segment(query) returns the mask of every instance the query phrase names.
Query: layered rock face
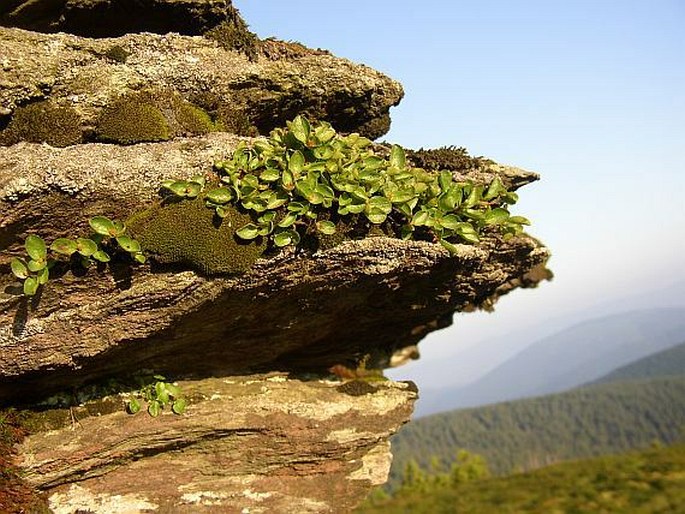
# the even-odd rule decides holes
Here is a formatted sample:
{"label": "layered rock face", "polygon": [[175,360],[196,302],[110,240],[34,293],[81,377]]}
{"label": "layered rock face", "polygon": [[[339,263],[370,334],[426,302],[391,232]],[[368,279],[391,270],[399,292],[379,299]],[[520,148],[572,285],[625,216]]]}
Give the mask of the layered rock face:
{"label": "layered rock face", "polygon": [[[23,297],[9,266],[13,257],[22,255],[25,236],[39,233],[46,241],[89,234],[88,218],[99,215],[125,220],[132,226],[159,203],[159,186],[167,178],[217,180],[216,162],[229,158],[241,142],[248,142],[299,114],[330,121],[337,130],[379,137],[389,129],[389,110],[403,95],[400,84],[367,67],[297,45],[254,38],[227,0],[13,1],[0,7],[4,27],[0,32],[0,405],[27,405],[66,391],[82,406],[49,406],[20,447],[16,462],[29,483],[48,494],[53,512],[348,512],[373,486],[386,480],[390,456],[387,438],[408,419],[417,393],[410,384],[370,381],[364,376],[340,381],[326,371],[344,365],[383,368],[412,350],[427,333],[451,325],[453,313],[491,307],[499,296],[519,287],[532,287],[551,276],[545,267],[549,250],[526,233],[506,239],[496,230],[485,230],[478,245],[457,244],[453,253],[432,242],[396,239],[380,232],[317,247],[291,247],[251,259],[255,245],[234,245],[236,227],[226,222],[232,270],[245,259],[244,272],[211,274],[182,263],[151,262],[138,266],[92,266],[87,273],[55,272],[36,296]],[[84,400],[78,391],[146,370],[178,379],[190,403],[181,416],[165,412],[158,418],[124,413],[125,393]],[[466,166],[448,165],[455,179],[487,184],[497,177],[512,191],[539,178],[534,173],[481,160]],[[184,228],[191,243],[213,246],[200,228],[213,219],[203,214]],[[111,13],[134,8],[142,13],[134,25],[128,25]]]}

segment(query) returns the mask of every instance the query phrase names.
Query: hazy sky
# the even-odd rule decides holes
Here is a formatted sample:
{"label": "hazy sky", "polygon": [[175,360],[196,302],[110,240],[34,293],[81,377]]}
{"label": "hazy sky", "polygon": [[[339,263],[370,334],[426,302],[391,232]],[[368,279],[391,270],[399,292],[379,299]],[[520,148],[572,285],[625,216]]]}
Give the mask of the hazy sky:
{"label": "hazy sky", "polygon": [[[467,147],[471,153],[539,172],[543,180],[523,189],[516,210],[534,222],[529,232],[543,240],[553,252],[554,281],[532,291],[515,291],[499,303],[495,313],[457,316],[455,326],[434,334],[420,345],[424,359],[392,374],[398,378],[413,378],[420,384],[430,382],[431,362],[454,355],[476,342],[523,328],[541,326],[552,319],[626,296],[634,296],[685,279],[685,155],[685,2],[681,0],[528,0],[493,0],[400,2],[388,0],[348,0],[334,3],[306,0],[233,0],[252,29],[261,37],[273,36],[331,50],[335,55],[366,64],[400,81],[406,90],[403,102],[391,111],[392,129],[383,139],[413,148],[452,145]],[[660,303],[651,296],[644,306]]]}

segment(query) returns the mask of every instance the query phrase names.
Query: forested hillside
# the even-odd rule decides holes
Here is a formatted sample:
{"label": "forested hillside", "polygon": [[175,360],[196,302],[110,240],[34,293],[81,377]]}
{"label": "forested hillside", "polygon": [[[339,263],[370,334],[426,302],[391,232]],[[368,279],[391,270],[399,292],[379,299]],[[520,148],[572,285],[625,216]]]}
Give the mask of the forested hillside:
{"label": "forested hillside", "polygon": [[498,478],[474,478],[468,481],[446,476],[444,480],[419,480],[408,484],[392,498],[376,498],[357,510],[357,514],[445,514],[449,513],[470,514],[514,513],[537,514],[562,513],[681,514],[685,512],[685,444],[671,447],[658,448],[625,454],[564,463],[527,473]]}
{"label": "forested hillside", "polygon": [[416,420],[402,428],[392,441],[394,458],[389,485],[396,485],[407,462],[412,458],[424,469],[429,469],[431,457],[436,456],[447,466],[460,448],[484,456],[494,474],[504,474],[518,469],[525,470],[541,467],[559,461],[625,451],[645,447],[655,441],[669,444],[679,438],[685,425],[685,376],[594,385],[559,394],[434,415]]}
{"label": "forested hillside", "polygon": [[621,313],[590,320],[577,324],[534,343],[479,379],[465,386],[448,387],[439,392],[434,392],[418,402],[415,412],[415,418],[458,408],[475,407],[493,403],[562,392],[598,379],[617,368],[682,343],[685,335],[685,308],[664,308]]}
{"label": "forested hillside", "polygon": [[641,379],[662,376],[660,377],[670,376],[685,375],[685,342],[672,348],[662,351],[619,368],[595,381],[594,383],[603,383],[635,379]]}

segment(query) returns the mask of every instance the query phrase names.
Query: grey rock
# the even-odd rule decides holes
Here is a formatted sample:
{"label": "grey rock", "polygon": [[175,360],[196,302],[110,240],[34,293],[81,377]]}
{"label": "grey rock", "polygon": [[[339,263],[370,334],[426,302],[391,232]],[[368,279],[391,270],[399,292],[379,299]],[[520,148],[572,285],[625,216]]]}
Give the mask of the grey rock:
{"label": "grey rock", "polygon": [[198,106],[222,122],[226,130],[237,132],[245,125],[253,125],[262,135],[300,114],[329,121],[339,130],[347,132],[357,131],[371,138],[380,137],[389,130],[389,109],[401,101],[403,90],[399,83],[370,68],[318,51],[287,52],[287,43],[270,42],[271,53],[251,60],[243,53],[225,48],[216,41],[202,37],[192,37],[175,34],[131,34],[117,38],[91,39],[65,34],[45,34],[0,27],[0,113],[0,128],[10,123],[16,109],[36,101],[49,101],[53,106],[71,109],[80,119],[81,130],[86,141],[94,140],[100,114],[120,98],[138,91],[148,91],[157,96],[175,95]]}
{"label": "grey rock", "polygon": [[119,36],[127,33],[142,32],[164,33],[173,32],[188,35],[198,35],[224,22],[234,23],[239,19],[239,15],[230,0],[9,0],[0,4],[0,24],[42,32],[65,32],[90,37],[104,37]]}
{"label": "grey rock", "polygon": [[351,241],[318,253],[286,252],[260,261],[245,275],[205,277],[194,272],[134,267],[130,277],[92,270],[84,279],[67,274],[50,282],[40,298],[28,303],[11,294],[13,279],[8,268],[11,255],[21,253],[21,243],[28,233],[39,233],[47,239],[88,233],[87,219],[95,213],[122,219],[150,205],[162,180],[171,176],[188,177],[199,173],[212,174],[212,162],[229,154],[240,138],[216,132],[205,137],[123,147],[92,143],[63,148],[24,143],[0,149],[0,403],[25,400],[34,395],[148,367],[173,376],[220,376],[252,370],[289,369],[325,369],[337,364],[349,364],[368,353],[385,365],[395,351],[416,344],[428,333],[451,324],[453,312],[490,306],[497,296],[517,287],[531,287],[547,277],[544,266],[549,254],[542,244],[527,235],[504,241],[493,232],[478,246],[459,245],[459,255],[451,257],[442,247],[433,243],[377,237]]}

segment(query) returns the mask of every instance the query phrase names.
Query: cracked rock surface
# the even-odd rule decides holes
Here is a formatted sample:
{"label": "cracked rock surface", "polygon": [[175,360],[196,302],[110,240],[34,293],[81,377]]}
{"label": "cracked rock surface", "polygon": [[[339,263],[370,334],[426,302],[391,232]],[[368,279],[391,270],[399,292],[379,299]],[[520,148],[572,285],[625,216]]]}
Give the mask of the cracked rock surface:
{"label": "cracked rock surface", "polygon": [[[73,424],[67,410],[61,418],[52,412],[52,429],[30,436],[21,444],[19,465],[27,480],[40,490],[47,491],[50,506],[55,514],[91,511],[100,514],[113,514],[125,512],[206,513],[246,512],[347,513],[363,499],[370,487],[384,483],[392,460],[388,438],[408,419],[417,393],[412,383],[376,382],[367,385],[366,394],[351,395],[336,381],[314,379],[304,380],[273,374],[180,383],[192,402],[182,417],[167,412],[155,419],[142,412],[132,416],[123,412],[121,397],[113,397],[75,409]],[[118,405],[118,410],[110,413],[103,405]]]}

